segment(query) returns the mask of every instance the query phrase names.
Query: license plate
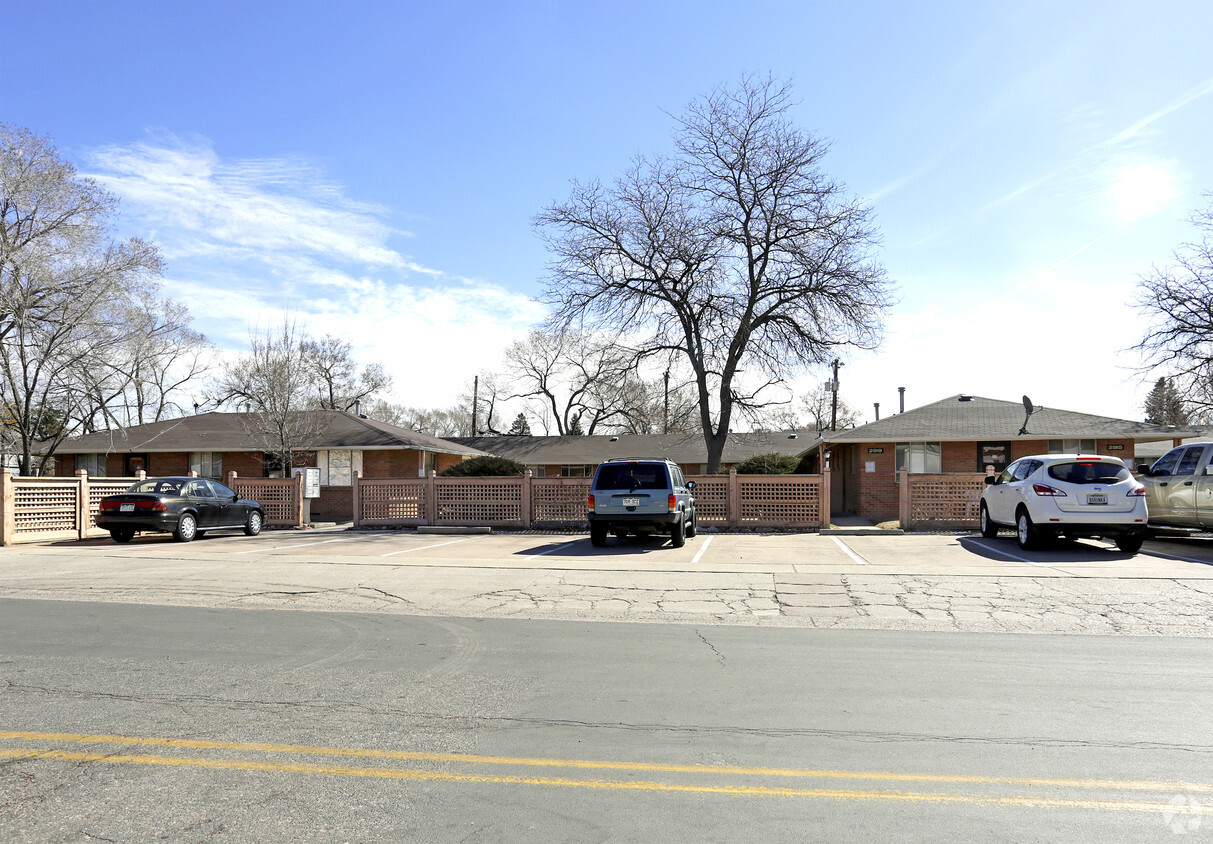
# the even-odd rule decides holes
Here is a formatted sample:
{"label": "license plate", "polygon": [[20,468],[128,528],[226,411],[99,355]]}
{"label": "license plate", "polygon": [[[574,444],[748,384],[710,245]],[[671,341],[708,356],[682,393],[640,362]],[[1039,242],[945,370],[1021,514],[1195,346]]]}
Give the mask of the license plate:
{"label": "license plate", "polygon": [[637,507],[640,503],[640,499],[637,497],[626,497],[621,500],[624,507]]}
{"label": "license plate", "polygon": [[1108,501],[1106,494],[1089,494],[1086,499],[1087,505],[1106,505]]}
{"label": "license plate", "polygon": [[135,507],[134,503],[125,503],[120,505],[120,512],[133,512]]}

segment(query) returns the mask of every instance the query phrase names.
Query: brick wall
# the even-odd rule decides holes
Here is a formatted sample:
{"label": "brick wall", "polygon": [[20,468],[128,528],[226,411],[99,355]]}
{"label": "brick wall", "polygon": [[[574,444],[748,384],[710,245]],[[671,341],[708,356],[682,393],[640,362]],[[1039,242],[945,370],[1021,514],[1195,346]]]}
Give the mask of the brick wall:
{"label": "brick wall", "polygon": [[162,476],[175,476],[186,475],[190,471],[189,458],[188,452],[177,452],[173,453],[151,453],[147,455],[146,471],[149,476],[157,477]]}
{"label": "brick wall", "polygon": [[417,450],[405,449],[403,450],[368,450],[363,452],[363,478],[415,478],[419,477],[420,454]]}
{"label": "brick wall", "polygon": [[320,490],[320,497],[311,501],[311,512],[313,517],[338,520],[345,520],[352,519],[353,513],[353,486],[322,486]]}

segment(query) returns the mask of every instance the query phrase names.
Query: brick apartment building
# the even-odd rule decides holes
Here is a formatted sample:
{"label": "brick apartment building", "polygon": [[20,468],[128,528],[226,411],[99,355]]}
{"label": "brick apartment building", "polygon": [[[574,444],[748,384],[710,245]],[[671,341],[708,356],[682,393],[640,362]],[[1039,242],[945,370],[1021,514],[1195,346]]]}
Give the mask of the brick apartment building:
{"label": "brick apartment building", "polygon": [[898,518],[898,469],[903,466],[913,473],[940,474],[987,473],[988,466],[999,472],[1019,457],[1036,454],[1080,452],[1116,456],[1133,469],[1137,443],[1178,441],[1181,437],[1194,435],[1194,431],[1154,426],[1145,423],[1041,407],[1026,420],[1024,404],[960,394],[853,429],[825,433],[823,441],[814,447],[828,453],[831,470],[831,511],[836,514],[856,515],[879,522]]}
{"label": "brick apartment building", "polygon": [[[129,477],[142,470],[153,476],[184,475],[193,470],[201,476],[221,480],[232,470],[242,477],[270,477],[282,475],[271,456],[255,445],[262,441],[250,432],[249,414],[212,412],[91,434],[67,440],[56,450],[56,474],[69,475],[83,468],[92,476]],[[317,411],[321,421],[315,428],[319,432],[307,451],[297,452],[293,467],[319,467],[321,472],[321,497],[311,505],[314,517],[349,518],[352,514],[352,481],[355,470],[370,478],[421,477],[431,469],[439,472],[467,458],[484,454],[476,449],[343,411]]]}

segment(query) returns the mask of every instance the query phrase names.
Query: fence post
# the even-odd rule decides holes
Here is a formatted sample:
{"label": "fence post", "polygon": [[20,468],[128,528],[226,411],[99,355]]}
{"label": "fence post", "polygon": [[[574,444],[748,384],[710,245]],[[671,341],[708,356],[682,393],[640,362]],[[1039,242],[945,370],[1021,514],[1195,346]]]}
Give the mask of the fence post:
{"label": "fence post", "polygon": [[902,466],[899,470],[899,525],[902,530],[911,530],[911,502],[912,502],[908,469]]}
{"label": "fence post", "polygon": [[3,468],[0,472],[0,545],[9,546],[13,544],[15,536],[15,491],[13,475],[8,468]]}
{"label": "fence post", "polygon": [[831,471],[827,460],[827,464],[823,466],[822,470],[820,490],[820,515],[822,528],[829,528],[831,525]]}
{"label": "fence post", "polygon": [[234,490],[237,477],[238,477],[237,472],[233,470],[229,470],[226,476],[226,485]]}
{"label": "fence post", "polygon": [[530,528],[533,516],[532,507],[532,477],[533,473],[531,469],[526,469],[521,480],[521,510],[522,528]]}
{"label": "fence post", "polygon": [[732,527],[740,526],[741,515],[740,492],[737,473],[735,468],[729,468],[728,483],[726,494],[726,523]]}
{"label": "fence post", "polygon": [[[295,523],[294,527],[301,528],[305,526],[304,474],[301,472],[294,475],[294,482],[292,493],[292,509]],[[310,511],[308,515],[310,520]]]}
{"label": "fence post", "polygon": [[436,475],[435,470],[431,469],[426,471],[425,488],[425,517],[427,525],[436,525],[438,521],[438,509]]}
{"label": "fence post", "polygon": [[352,506],[352,519],[353,527],[358,528],[361,524],[362,484],[362,475],[361,470],[354,470],[352,474],[352,493],[353,497]]}
{"label": "fence post", "polygon": [[76,470],[76,509],[77,535],[79,540],[87,539],[90,520],[90,496],[87,469]]}

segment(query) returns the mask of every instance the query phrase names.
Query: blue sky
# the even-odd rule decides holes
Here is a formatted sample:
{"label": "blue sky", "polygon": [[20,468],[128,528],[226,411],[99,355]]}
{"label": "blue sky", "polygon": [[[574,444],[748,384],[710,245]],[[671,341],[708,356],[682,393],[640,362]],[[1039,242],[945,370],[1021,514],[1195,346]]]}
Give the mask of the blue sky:
{"label": "blue sky", "polygon": [[[335,333],[352,341],[362,361],[382,361],[396,378],[396,401],[422,406],[449,406],[477,370],[497,368],[503,347],[543,317],[538,297],[547,257],[530,221],[542,207],[567,195],[570,178],[614,178],[635,154],[668,151],[674,114],[694,98],[745,73],[775,74],[796,84],[798,124],[832,143],[825,169],[874,206],[884,238],[882,257],[900,292],[881,351],[845,356],[842,397],[868,417],[895,410],[900,385],[911,407],[961,392],[1136,419],[1149,386],[1131,371],[1143,320],[1129,307],[1137,277],[1195,234],[1186,218],[1213,188],[1213,2],[1148,3],[486,2],[23,2],[0,0],[4,46],[0,59],[0,119],[52,136],[64,156],[122,197],[121,233],[154,238],[167,256],[166,291],[190,306],[199,329],[228,351],[246,347],[250,330],[293,314],[314,334]],[[818,386],[828,373],[805,372],[800,387]]]}

